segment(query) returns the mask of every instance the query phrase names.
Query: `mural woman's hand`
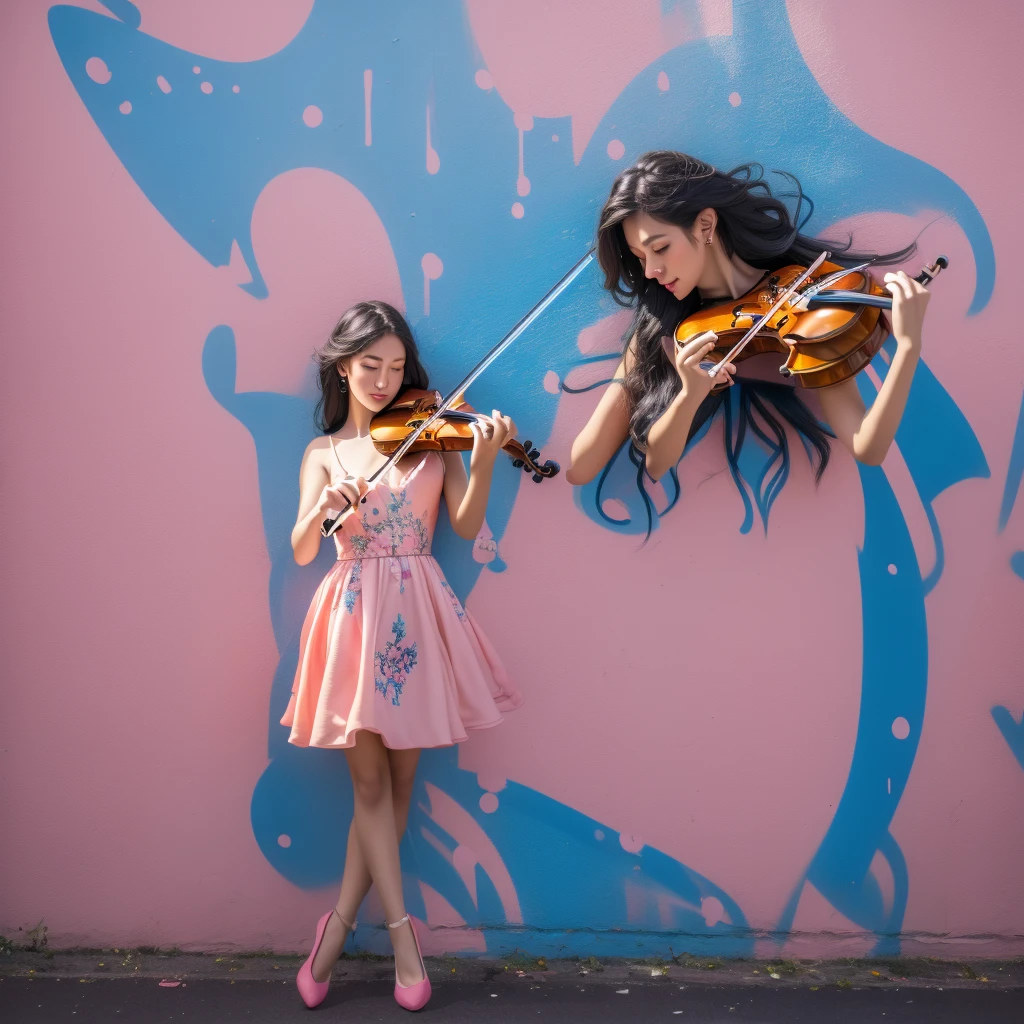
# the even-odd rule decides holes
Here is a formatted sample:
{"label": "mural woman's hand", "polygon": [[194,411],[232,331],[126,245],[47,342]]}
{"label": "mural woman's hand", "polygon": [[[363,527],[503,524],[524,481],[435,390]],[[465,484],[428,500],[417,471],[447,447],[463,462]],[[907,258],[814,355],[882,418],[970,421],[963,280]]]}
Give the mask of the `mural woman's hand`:
{"label": "mural woman's hand", "polygon": [[709,359],[717,340],[717,335],[709,331],[695,337],[682,346],[675,344],[673,353],[675,366],[681,380],[683,393],[699,402],[710,393],[713,387],[722,380],[731,386],[736,366],[731,363],[723,367],[721,379],[709,377],[707,370],[713,360]]}
{"label": "mural woman's hand", "polygon": [[885,274],[884,279],[885,286],[893,296],[892,315],[891,320],[892,332],[899,346],[916,349],[920,347],[924,317],[931,294],[924,285],[908,276],[904,271]]}

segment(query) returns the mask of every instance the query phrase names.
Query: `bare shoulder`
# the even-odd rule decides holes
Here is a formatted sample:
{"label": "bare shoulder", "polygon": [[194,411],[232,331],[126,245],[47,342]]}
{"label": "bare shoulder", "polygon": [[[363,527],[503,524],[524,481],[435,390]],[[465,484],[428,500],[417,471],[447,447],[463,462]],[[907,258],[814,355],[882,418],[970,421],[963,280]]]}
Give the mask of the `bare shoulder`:
{"label": "bare shoulder", "polygon": [[302,458],[303,465],[312,465],[327,468],[331,449],[330,438],[326,435],[320,435],[313,438],[306,447]]}

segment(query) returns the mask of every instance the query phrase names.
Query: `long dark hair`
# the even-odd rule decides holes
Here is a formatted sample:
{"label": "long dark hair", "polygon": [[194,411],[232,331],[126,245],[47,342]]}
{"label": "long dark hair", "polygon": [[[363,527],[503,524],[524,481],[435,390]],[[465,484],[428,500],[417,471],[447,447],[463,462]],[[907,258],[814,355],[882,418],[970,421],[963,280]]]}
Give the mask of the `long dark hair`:
{"label": "long dark hair", "polygon": [[[681,381],[660,340],[672,336],[677,323],[698,310],[702,301],[696,289],[680,301],[656,281],[646,279],[640,260],[628,249],[622,222],[639,211],[691,233],[699,212],[709,207],[717,211],[717,234],[728,256],[734,255],[755,267],[773,270],[790,264],[807,264],[827,249],[833,262],[846,267],[869,260],[878,266],[900,262],[916,251],[914,243],[896,252],[881,255],[854,251],[851,242],[828,241],[799,233],[814,209],[794,175],[776,171],[793,189],[774,195],[760,164],[749,163],[725,173],[696,158],[674,151],[654,151],[642,155],[635,164],[618,175],[602,210],[598,230],[598,259],[605,276],[605,286],[619,304],[636,309],[630,335],[635,337],[635,360],[623,383],[630,412],[630,439],[635,450],[645,448],[649,430],[681,389]],[[738,378],[740,418],[736,438],[725,438],[730,461],[734,465],[747,430],[759,436],[763,431],[754,418],[755,410],[773,435],[784,438],[785,433],[772,408],[809,442],[817,456],[816,479],[820,478],[830,456],[830,437],[791,386]],[[691,426],[690,438],[722,407],[726,391],[709,395],[699,408]],[[793,200],[793,212],[782,199]]]}
{"label": "long dark hair", "polygon": [[394,334],[402,341],[406,352],[403,381],[400,393],[408,389],[427,389],[428,375],[420,360],[418,349],[408,324],[400,312],[386,302],[374,300],[357,303],[342,315],[325,345],[314,353],[314,359],[318,367],[318,382],[320,394],[314,413],[315,425],[325,433],[333,433],[344,424],[348,416],[349,400],[348,390],[342,391],[337,366],[340,361],[357,355],[385,335]]}

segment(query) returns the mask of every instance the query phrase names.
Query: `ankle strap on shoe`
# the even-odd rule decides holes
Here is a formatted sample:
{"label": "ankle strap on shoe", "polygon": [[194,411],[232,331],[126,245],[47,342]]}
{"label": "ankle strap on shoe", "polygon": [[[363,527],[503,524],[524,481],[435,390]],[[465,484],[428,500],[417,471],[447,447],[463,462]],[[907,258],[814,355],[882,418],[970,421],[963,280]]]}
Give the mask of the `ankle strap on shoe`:
{"label": "ankle strap on shoe", "polygon": [[386,922],[389,929],[396,929],[409,922],[410,919],[408,915],[404,915],[399,921],[393,923],[389,922]]}
{"label": "ankle strap on shoe", "polygon": [[357,923],[351,922],[338,912],[336,908],[332,911],[347,928],[350,932],[354,932],[357,927]]}

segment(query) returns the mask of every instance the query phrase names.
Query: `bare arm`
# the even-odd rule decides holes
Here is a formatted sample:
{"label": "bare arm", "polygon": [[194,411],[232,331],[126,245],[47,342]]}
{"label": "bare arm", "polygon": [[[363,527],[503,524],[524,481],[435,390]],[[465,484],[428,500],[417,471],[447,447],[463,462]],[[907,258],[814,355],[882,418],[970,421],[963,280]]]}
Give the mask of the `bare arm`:
{"label": "bare arm", "polygon": [[330,475],[320,456],[322,449],[315,440],[306,448],[300,468],[300,498],[297,519],[291,535],[294,559],[300,565],[306,565],[313,561],[318,553],[321,539],[320,527],[329,512],[339,510],[350,503],[353,507],[366,490],[366,480],[343,481],[333,487],[330,482]]}
{"label": "bare arm", "polygon": [[445,462],[444,496],[454,532],[463,539],[474,540],[484,523],[496,457],[505,439],[515,434],[515,427],[510,418],[494,410],[491,417],[481,416],[470,428],[475,434],[468,479],[461,456],[458,452],[446,453],[442,456]]}
{"label": "bare arm", "polygon": [[629,416],[625,392],[621,383],[626,371],[626,360],[630,355],[629,351],[618,365],[613,379],[604,392],[594,412],[583,429],[573,442],[569,464],[565,473],[566,480],[572,485],[582,485],[591,481],[609,461],[628,436]]}
{"label": "bare arm", "polygon": [[[676,369],[682,382],[682,388],[665,411],[649,428],[646,456],[646,471],[656,481],[678,464],[684,452],[694,417],[699,407],[717,382],[699,364],[709,357],[718,337],[711,332],[706,332],[693,338],[683,346],[673,345],[673,352]],[[724,369],[722,379],[731,386],[735,366],[730,363]]]}
{"label": "bare arm", "polygon": [[[646,451],[646,468],[650,476],[656,480],[679,462],[685,447],[690,427],[697,408],[716,383],[699,365],[713,349],[718,336],[705,331],[682,346],[672,345],[672,356],[682,383],[682,390],[649,430]],[[631,369],[636,358],[634,336],[616,370],[614,383],[610,384],[590,419],[573,444],[570,465],[566,472],[568,482],[575,485],[587,484],[601,471],[629,435],[629,413],[625,389],[620,382]],[[730,363],[724,370],[723,380],[731,385],[735,367]]]}
{"label": "bare arm", "polygon": [[896,350],[885,379],[870,409],[865,406],[855,381],[851,379],[835,386],[823,389],[819,393],[824,416],[839,440],[859,462],[870,465],[880,465],[888,452],[904,412],[914,373],[920,358],[923,318],[930,295],[926,288],[903,273],[885,275],[886,285],[893,294],[893,333],[897,341]]}

